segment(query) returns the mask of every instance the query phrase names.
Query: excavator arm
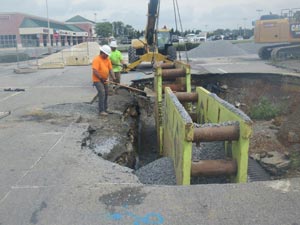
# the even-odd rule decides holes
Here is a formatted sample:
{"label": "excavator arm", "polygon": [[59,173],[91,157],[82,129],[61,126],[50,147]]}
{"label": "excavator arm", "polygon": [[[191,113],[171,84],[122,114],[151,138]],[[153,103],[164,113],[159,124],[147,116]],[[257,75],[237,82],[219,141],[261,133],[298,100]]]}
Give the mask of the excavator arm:
{"label": "excavator arm", "polygon": [[158,15],[159,5],[159,0],[150,0],[148,4],[148,14],[147,25],[145,31],[145,38],[147,42],[148,45],[151,46],[154,44],[155,28],[156,23]]}
{"label": "excavator arm", "polygon": [[[159,13],[160,1],[158,0],[149,0],[148,6],[147,19],[147,23],[145,31],[144,40],[138,39],[133,39],[131,45],[128,50],[128,61],[130,64],[125,68],[123,72],[127,72],[134,69],[143,62],[151,62],[152,65],[156,62],[165,62],[172,63],[176,58],[176,49],[168,43],[168,44],[162,43],[165,50],[167,46],[169,49],[174,49],[173,51],[169,51],[161,52],[158,48],[158,33],[156,25],[158,18]],[[172,57],[168,57],[167,53],[171,53]],[[168,34],[170,34],[168,30]]]}

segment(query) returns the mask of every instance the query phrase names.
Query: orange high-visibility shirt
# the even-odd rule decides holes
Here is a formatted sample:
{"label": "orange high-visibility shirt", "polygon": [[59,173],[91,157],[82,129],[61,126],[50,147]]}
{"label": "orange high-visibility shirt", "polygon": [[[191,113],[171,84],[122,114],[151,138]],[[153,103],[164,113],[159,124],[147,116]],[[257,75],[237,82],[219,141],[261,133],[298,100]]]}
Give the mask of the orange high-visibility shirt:
{"label": "orange high-visibility shirt", "polygon": [[[112,65],[110,59],[108,58],[104,59],[99,55],[95,57],[92,64],[92,69],[93,69],[97,70],[103,79],[107,80],[109,75],[109,71],[112,69]],[[92,71],[92,78],[93,82],[98,82],[100,81],[96,75]]]}

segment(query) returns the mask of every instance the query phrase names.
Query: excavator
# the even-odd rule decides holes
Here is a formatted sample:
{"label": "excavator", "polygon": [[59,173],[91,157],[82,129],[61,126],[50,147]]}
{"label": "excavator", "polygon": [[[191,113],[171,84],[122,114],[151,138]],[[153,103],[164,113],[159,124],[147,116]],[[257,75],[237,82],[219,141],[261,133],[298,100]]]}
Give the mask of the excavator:
{"label": "excavator", "polygon": [[162,61],[167,63],[176,60],[176,48],[172,45],[170,29],[169,31],[165,25],[162,29],[157,29],[157,23],[159,15],[159,8],[160,0],[150,0],[148,4],[148,8],[147,23],[144,35],[144,37],[139,39],[133,39],[130,46],[128,50],[128,59],[129,65],[125,69],[126,73],[127,72],[134,69],[143,62],[151,62],[152,66],[156,62]]}
{"label": "excavator", "polygon": [[300,58],[300,11],[299,7],[294,9],[284,9],[281,11],[281,15],[273,14],[266,15],[262,15],[260,19],[256,21],[255,25],[254,36],[255,43],[263,43],[270,44],[260,48],[258,54],[261,59],[265,60],[272,59],[273,61],[288,60],[286,59]]}

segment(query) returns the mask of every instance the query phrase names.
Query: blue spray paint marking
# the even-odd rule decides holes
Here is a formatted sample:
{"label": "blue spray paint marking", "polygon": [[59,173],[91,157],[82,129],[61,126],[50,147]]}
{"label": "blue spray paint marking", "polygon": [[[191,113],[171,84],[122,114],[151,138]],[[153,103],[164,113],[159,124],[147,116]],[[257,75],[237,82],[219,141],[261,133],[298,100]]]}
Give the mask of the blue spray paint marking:
{"label": "blue spray paint marking", "polygon": [[121,220],[122,219],[126,216],[128,216],[134,219],[133,224],[134,225],[143,225],[141,224],[150,225],[158,225],[163,224],[164,220],[164,218],[160,215],[162,214],[151,212],[152,213],[147,213],[144,217],[138,216],[126,210],[124,213],[115,213],[110,215],[111,219],[117,221]]}
{"label": "blue spray paint marking", "polygon": [[122,214],[117,213],[113,213],[115,214],[110,215],[113,220],[121,220],[123,218]]}

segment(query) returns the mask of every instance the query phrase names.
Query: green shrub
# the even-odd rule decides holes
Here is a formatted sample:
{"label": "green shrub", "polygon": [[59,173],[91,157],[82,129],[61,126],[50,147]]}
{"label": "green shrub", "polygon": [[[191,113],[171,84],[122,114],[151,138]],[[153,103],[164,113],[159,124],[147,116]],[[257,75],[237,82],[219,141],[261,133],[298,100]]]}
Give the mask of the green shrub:
{"label": "green shrub", "polygon": [[264,119],[266,120],[271,119],[279,115],[280,111],[279,107],[271,103],[267,98],[263,97],[258,104],[251,107],[250,112],[249,114],[252,119]]}

